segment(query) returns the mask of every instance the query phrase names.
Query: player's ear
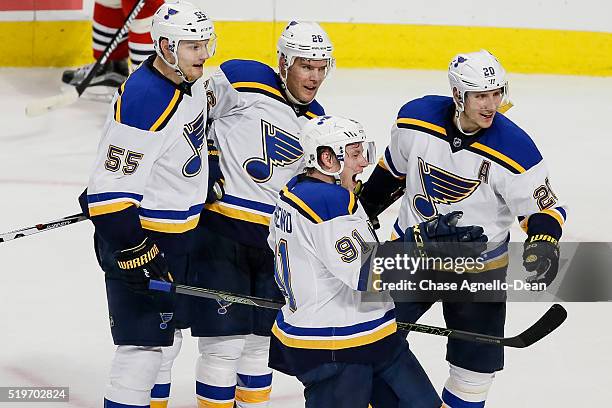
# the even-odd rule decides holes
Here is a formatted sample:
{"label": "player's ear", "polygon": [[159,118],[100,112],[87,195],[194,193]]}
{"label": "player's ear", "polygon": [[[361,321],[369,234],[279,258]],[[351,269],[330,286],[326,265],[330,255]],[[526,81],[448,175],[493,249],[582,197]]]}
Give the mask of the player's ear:
{"label": "player's ear", "polygon": [[164,56],[164,57],[168,62],[173,63],[174,63],[174,57],[172,53],[169,48],[169,42],[167,38],[161,38],[160,41],[160,47]]}
{"label": "player's ear", "polygon": [[329,171],[333,166],[333,160],[332,155],[329,149],[325,148],[326,149],[321,149],[318,160],[320,165],[324,170]]}
{"label": "player's ear", "polygon": [[462,103],[461,97],[459,92],[457,88],[453,88],[452,93],[453,93],[453,97],[456,103]]}

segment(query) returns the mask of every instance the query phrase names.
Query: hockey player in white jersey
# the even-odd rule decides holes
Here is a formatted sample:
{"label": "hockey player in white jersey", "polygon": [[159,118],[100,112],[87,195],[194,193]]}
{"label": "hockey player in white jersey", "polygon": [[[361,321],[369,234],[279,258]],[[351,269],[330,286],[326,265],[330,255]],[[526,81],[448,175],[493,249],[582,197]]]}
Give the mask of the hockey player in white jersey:
{"label": "hockey player in white jersey", "polygon": [[115,95],[104,128],[87,191],[88,210],[95,227],[96,254],[105,276],[111,330],[114,342],[117,346],[104,399],[104,408],[165,407],[170,390],[170,367],[180,347],[180,329],[188,325],[187,307],[172,295],[147,292],[149,278],[186,283],[188,253],[190,246],[189,232],[196,227],[206,197],[208,170],[205,137],[207,108],[203,78],[203,63],[214,53],[215,35],[212,22],[201,10],[186,2],[161,5],[153,17],[152,32],[156,54],[148,59],[128,78]]}
{"label": "hockey player in white jersey", "polygon": [[[268,298],[283,299],[274,281],[274,258],[266,243],[268,228],[278,192],[301,168],[303,155],[297,134],[302,125],[310,118],[323,114],[323,109],[314,98],[334,63],[332,45],[325,31],[317,23],[292,21],[286,26],[278,42],[278,71],[258,61],[246,60],[225,61],[207,83],[210,128],[207,136],[215,141],[219,149],[220,165],[224,178],[225,197],[206,208],[196,232],[196,257],[191,264],[198,279],[192,283],[197,286]],[[232,406],[234,399],[238,408],[268,406],[273,372],[268,366],[269,336],[276,312],[238,305],[230,306],[198,298],[191,334],[199,337],[200,356],[197,365],[196,386],[200,407]]]}
{"label": "hockey player in white jersey", "polygon": [[[497,110],[509,96],[505,70],[494,56],[485,50],[458,55],[450,62],[448,73],[453,97],[428,96],[408,102],[401,108],[391,132],[391,139],[379,164],[363,188],[362,203],[371,216],[396,187],[405,187],[398,219],[394,226],[394,238],[401,238],[406,226],[436,217],[439,213],[458,210],[464,212],[462,223],[481,225],[490,240],[483,274],[505,276],[508,260],[509,229],[517,216],[528,236],[524,246],[523,259],[526,270],[535,273],[528,278],[531,282],[550,284],[557,274],[559,259],[558,243],[566,216],[565,208],[551,188],[546,164],[529,135]],[[483,407],[495,373],[503,368],[503,347],[450,339],[447,346],[447,359],[450,364],[450,375],[444,387],[442,396],[445,404],[452,408]],[[505,317],[505,303],[444,303],[443,308],[448,327],[503,336]],[[398,320],[415,322],[433,303],[417,303],[396,302]]]}
{"label": "hockey player in white jersey", "polygon": [[300,135],[306,161],[306,172],[295,177],[281,190],[270,226],[268,243],[275,253],[275,278],[285,298],[285,304],[278,314],[272,330],[270,367],[297,377],[305,386],[306,408],[367,408],[370,401],[373,377],[380,379],[399,400],[402,407],[441,407],[441,401],[419,363],[409,350],[405,341],[397,332],[393,301],[388,293],[371,291],[369,260],[376,253],[377,239],[364,211],[353,193],[356,176],[375,160],[375,143],[366,136],[362,126],[353,120],[332,116],[325,116],[308,121]]}

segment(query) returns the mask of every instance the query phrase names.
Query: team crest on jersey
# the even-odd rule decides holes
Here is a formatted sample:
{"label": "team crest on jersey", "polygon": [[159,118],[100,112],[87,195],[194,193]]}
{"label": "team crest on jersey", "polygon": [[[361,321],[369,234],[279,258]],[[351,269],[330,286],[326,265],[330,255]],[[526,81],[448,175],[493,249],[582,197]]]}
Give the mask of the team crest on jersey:
{"label": "team crest on jersey", "polygon": [[256,157],[250,158],[244,162],[243,167],[252,179],[256,182],[263,183],[269,180],[272,176],[274,167],[280,167],[292,164],[299,160],[304,153],[297,137],[263,120],[261,122],[263,153],[263,158]]}
{"label": "team crest on jersey", "polygon": [[193,154],[183,166],[183,175],[186,177],[194,177],[200,173],[202,166],[201,148],[204,144],[205,130],[205,124],[203,110],[193,121],[185,125],[183,129],[183,135],[193,152]]}
{"label": "team crest on jersey", "polygon": [[467,179],[425,162],[420,156],[418,160],[420,178],[424,194],[416,194],[413,200],[413,206],[424,218],[429,219],[439,214],[435,204],[450,204],[459,202],[470,196],[478,187],[482,181]]}
{"label": "team crest on jersey", "polygon": [[173,313],[159,313],[162,323],[159,325],[160,329],[164,330],[167,329],[168,325],[168,321],[169,323],[171,321],[173,317]]}

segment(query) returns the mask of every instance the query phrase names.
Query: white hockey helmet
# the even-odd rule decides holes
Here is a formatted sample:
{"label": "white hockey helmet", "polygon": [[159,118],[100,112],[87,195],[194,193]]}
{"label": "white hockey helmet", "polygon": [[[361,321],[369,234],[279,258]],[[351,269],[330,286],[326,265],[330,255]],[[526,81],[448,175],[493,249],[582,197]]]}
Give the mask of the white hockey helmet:
{"label": "white hockey helmet", "polygon": [[[374,164],[376,157],[376,150],[374,141],[367,136],[362,125],[356,121],[338,116],[322,116],[316,118],[310,119],[303,127],[300,132],[300,143],[303,149],[306,167],[313,167],[322,173],[330,176],[339,177],[344,168],[344,161],[346,146],[355,143],[363,143],[364,156],[367,160],[369,164]],[[319,154],[322,147],[329,147],[334,153],[340,164],[340,169],[336,172],[330,172],[323,169],[318,161]]]}
{"label": "white hockey helmet", "polygon": [[505,70],[496,58],[489,52],[485,50],[481,50],[477,52],[459,54],[454,57],[449,65],[448,74],[451,90],[458,89],[460,100],[455,102],[458,112],[464,111],[465,95],[468,91],[476,92],[488,91],[502,88],[503,96],[503,101],[508,101],[508,85]]}
{"label": "white hockey helmet", "polygon": [[[151,35],[157,55],[169,66],[174,69],[180,77],[185,77],[178,65],[178,55],[177,53],[179,42],[183,40],[209,40],[206,46],[209,58],[213,56],[216,48],[216,36],[212,20],[209,19],[204,12],[192,4],[186,1],[176,1],[162,4],[155,13],[152,20]],[[167,38],[169,45],[169,49],[173,55],[175,60],[174,64],[169,63],[164,57],[161,49],[160,42],[162,38]]]}
{"label": "white hockey helmet", "polygon": [[[298,57],[315,60],[327,60],[327,67],[326,74],[335,66],[335,61],[332,55],[333,51],[333,46],[327,34],[319,24],[315,22],[302,22],[290,21],[282,32],[277,44],[277,54],[278,58],[284,57],[285,73]],[[286,76],[283,80],[285,82]]]}

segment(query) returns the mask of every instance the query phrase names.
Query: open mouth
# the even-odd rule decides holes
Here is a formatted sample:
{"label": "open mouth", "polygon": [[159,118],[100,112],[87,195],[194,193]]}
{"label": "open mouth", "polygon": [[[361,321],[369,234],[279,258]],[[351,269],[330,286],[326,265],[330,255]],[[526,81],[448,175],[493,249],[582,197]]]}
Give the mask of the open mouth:
{"label": "open mouth", "polygon": [[494,112],[490,112],[492,113],[481,113],[481,115],[484,119],[489,120],[493,118],[494,114]]}

